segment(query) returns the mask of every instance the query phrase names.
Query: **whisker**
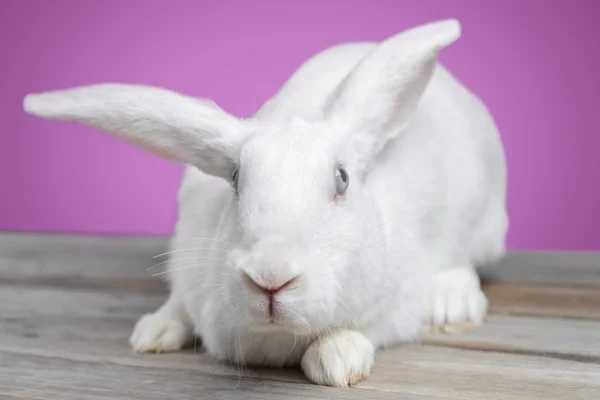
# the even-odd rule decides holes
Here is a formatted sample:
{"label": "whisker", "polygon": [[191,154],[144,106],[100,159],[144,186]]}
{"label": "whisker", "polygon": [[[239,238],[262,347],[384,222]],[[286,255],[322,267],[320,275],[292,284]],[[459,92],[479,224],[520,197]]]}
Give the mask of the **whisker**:
{"label": "whisker", "polygon": [[178,237],[178,240],[209,240],[214,242],[218,242],[229,245],[231,244],[230,242],[219,239],[217,239],[213,237],[198,237],[182,238]]}
{"label": "whisker", "polygon": [[196,257],[191,257],[173,258],[160,262],[152,266],[145,271],[149,271],[154,268],[161,265],[172,262],[184,260],[199,259],[210,259],[214,258],[215,259],[220,260],[220,258],[213,256],[194,256]]}
{"label": "whisker", "polygon": [[345,307],[348,313],[348,317],[354,322],[352,323],[356,325],[356,323],[352,317],[352,312],[350,308],[345,302],[341,296],[339,298],[339,302]]}
{"label": "whisker", "polygon": [[360,353],[358,349],[358,346],[357,346],[353,336],[352,335],[350,336],[352,341],[355,348],[355,350],[358,356]]}
{"label": "whisker", "polygon": [[201,264],[197,264],[189,266],[186,266],[169,269],[156,273],[155,273],[151,276],[156,276],[165,274],[167,273],[176,271],[182,269],[205,266],[208,264],[208,261],[218,261],[222,262],[227,265],[232,267],[233,269],[233,266],[225,260],[224,259],[216,258],[210,258],[206,259],[207,263]]}
{"label": "whisker", "polygon": [[287,358],[291,355],[295,348],[297,344],[297,337],[294,333],[294,341],[293,345],[288,354],[284,359],[282,363],[282,365],[285,365],[285,362]]}
{"label": "whisker", "polygon": [[242,364],[242,368],[241,370],[243,374],[245,372],[248,376],[248,370],[246,364],[244,355],[244,351],[242,342],[241,333],[242,332],[238,331],[238,340],[240,355]]}
{"label": "whisker", "polygon": [[221,249],[209,247],[190,247],[192,248],[187,248],[174,250],[162,253],[155,256],[152,258],[156,258],[167,255],[180,252],[196,250],[207,250],[222,251],[226,251],[226,249]]}
{"label": "whisker", "polygon": [[189,284],[179,288],[172,293],[174,294],[189,288],[190,287],[199,283],[202,282],[203,279],[199,279],[199,280],[194,281]]}
{"label": "whisker", "polygon": [[343,246],[326,242],[327,245],[333,247],[350,252],[354,254],[359,255],[361,254],[361,251],[359,250],[352,249],[346,246]]}
{"label": "whisker", "polygon": [[386,235],[380,239],[363,248],[362,251],[363,251],[379,243],[389,237],[395,234],[400,231],[400,228],[391,232],[390,234]]}
{"label": "whisker", "polygon": [[156,273],[152,274],[153,278],[154,276],[158,276],[166,274],[180,270],[186,269],[199,267],[204,266],[206,266],[206,264],[196,264],[194,265],[186,266],[169,269]]}

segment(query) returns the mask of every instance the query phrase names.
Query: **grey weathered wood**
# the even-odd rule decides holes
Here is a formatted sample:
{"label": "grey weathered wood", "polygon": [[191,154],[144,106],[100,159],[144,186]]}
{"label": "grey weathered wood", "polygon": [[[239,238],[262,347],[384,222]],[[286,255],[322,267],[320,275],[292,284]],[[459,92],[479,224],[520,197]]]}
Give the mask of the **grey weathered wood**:
{"label": "grey weathered wood", "polygon": [[528,356],[425,346],[411,345],[397,350],[380,353],[372,378],[359,384],[359,387],[435,396],[441,395],[457,399],[503,399],[507,400],[526,399],[530,400],[571,399],[591,399],[600,397],[600,365],[554,359],[550,357]]}
{"label": "grey weathered wood", "polygon": [[[78,235],[65,235],[0,232],[0,271],[13,279],[20,277],[54,277],[76,272],[81,282],[91,278],[114,277],[147,279],[152,276],[145,270],[157,260],[151,258],[167,250],[168,237],[145,237]],[[485,280],[507,283],[523,283],[600,286],[600,252],[583,252],[561,251],[546,252],[538,251],[511,251],[498,265],[481,267],[480,272]],[[9,265],[19,262],[21,266],[18,270],[9,271]],[[86,267],[80,268],[83,263]]]}
{"label": "grey weathered wood", "polygon": [[[472,399],[486,398],[492,392],[495,399],[589,399],[594,392],[600,393],[600,364],[557,359],[547,355],[541,356],[506,354],[417,345],[409,345],[379,353],[371,378],[357,386],[363,389],[402,393],[435,398]],[[0,336],[0,356],[7,361],[10,356],[29,357],[37,362],[37,368],[44,369],[45,360],[61,360],[70,362],[62,382],[71,377],[68,371],[79,367],[79,363],[142,368],[150,374],[169,376],[170,391],[188,390],[178,384],[179,380],[192,374],[194,382],[239,380],[239,378],[284,382],[291,384],[308,383],[297,370],[246,370],[240,373],[236,367],[215,362],[200,350],[196,355],[192,349],[186,352],[155,355],[135,355],[127,348],[126,341],[130,326],[124,318],[114,320],[90,318],[85,315],[74,319],[47,317],[32,319],[24,318],[2,325]],[[138,372],[115,368],[123,378],[132,381]],[[115,391],[130,390],[118,380],[112,386]],[[94,367],[89,367],[91,374],[99,374]],[[182,397],[189,393],[175,392]],[[306,396],[317,396],[309,392]],[[0,372],[0,376],[10,376]],[[110,398],[119,398],[111,394]]]}
{"label": "grey weathered wood", "polygon": [[75,287],[94,289],[112,287],[132,291],[144,291],[157,292],[164,291],[162,280],[152,276],[158,269],[148,270],[153,265],[167,258],[163,257],[156,259],[152,257],[168,251],[166,238],[144,237],[140,238],[105,236],[87,236],[11,233],[0,233],[0,282],[15,285],[32,285],[41,284],[60,287]]}
{"label": "grey weathered wood", "polygon": [[66,290],[61,288],[35,287],[28,288],[0,285],[0,317],[22,317],[29,314],[33,318],[40,315],[56,317],[68,316],[77,317],[112,318],[125,318],[132,321],[138,318],[144,313],[154,311],[166,298],[162,295],[158,295],[121,292],[109,292],[78,290]]}
{"label": "grey weathered wood", "polygon": [[586,319],[597,319],[600,266],[600,253],[510,254],[502,264],[490,270],[496,281],[487,286],[493,312],[522,315],[491,315],[481,328],[453,335],[427,335],[423,343],[404,346],[379,353],[371,378],[348,390],[325,388],[309,385],[299,370],[239,370],[233,366],[214,361],[199,348],[171,354],[137,355],[128,348],[127,340],[137,318],[156,309],[165,300],[165,286],[146,269],[158,260],[154,256],[167,250],[166,238],[142,238],[0,233],[0,397],[19,398],[103,399],[272,398],[306,398],[464,399],[600,399],[600,321]]}
{"label": "grey weathered wood", "polygon": [[17,397],[22,400],[27,399],[95,400],[100,399],[120,400],[191,399],[262,400],[283,399],[330,399],[361,400],[366,399],[448,400],[452,398],[445,397],[404,394],[400,398],[398,393],[387,391],[368,391],[357,389],[337,389],[307,384],[292,384],[274,381],[251,379],[235,376],[216,376],[183,370],[165,370],[106,364],[96,364],[69,361],[53,358],[42,358],[11,354],[0,354],[0,375],[3,381],[0,387],[0,395]]}
{"label": "grey weathered wood", "polygon": [[[429,343],[446,343],[466,348],[483,348],[486,352],[424,345],[410,345],[379,353],[371,379],[359,384],[358,388],[438,398],[469,399],[485,398],[492,391],[496,399],[541,399],[586,398],[600,388],[600,361],[595,358],[600,352],[596,346],[600,323],[581,321],[566,324],[556,320],[493,316],[488,325],[461,335],[442,335]],[[12,308],[7,300],[18,292],[0,289],[0,293],[8,297],[0,300],[0,354],[4,357],[32,357],[42,368],[47,359],[73,362],[72,367],[80,363],[151,369],[155,369],[175,380],[192,373],[196,382],[211,380],[239,380],[240,373],[236,367],[216,362],[200,350],[158,355],[136,355],[128,349],[127,340],[135,319],[136,312],[143,312],[144,305],[139,302],[146,296],[139,294],[115,296],[111,294],[78,292],[44,288],[28,288],[21,296],[31,301],[21,301],[11,314],[6,313]],[[257,379],[298,384],[307,383],[298,370],[246,370],[240,375],[245,379]],[[118,380],[113,390],[129,390]],[[137,372],[117,368],[121,373],[136,376]],[[171,390],[188,390],[173,382]],[[69,301],[80,306],[57,310],[67,306]],[[109,311],[118,304],[121,308],[117,314]],[[521,352],[525,354],[502,354],[498,352]],[[179,396],[184,397],[190,393],[180,392]],[[157,304],[160,296],[153,296]]]}
{"label": "grey weathered wood", "polygon": [[548,318],[521,317],[498,315],[490,315],[484,324],[476,329],[463,332],[459,334],[436,334],[426,335],[423,340],[424,343],[442,345],[470,349],[477,349],[490,351],[534,354],[578,360],[588,360],[592,362],[600,363],[600,323],[596,321],[578,320],[565,320]]}
{"label": "grey weathered wood", "polygon": [[[64,290],[53,288],[28,288],[25,294],[22,288],[0,286],[0,316],[24,319],[27,315],[30,325],[40,329],[50,329],[43,335],[51,335],[60,332],[70,325],[62,323],[59,318],[68,318],[82,329],[86,327],[90,319],[113,321],[118,319],[127,320],[130,328],[143,313],[154,311],[164,300],[165,296],[133,293]],[[428,343],[488,350],[528,352],[578,358],[600,359],[600,322],[584,320],[566,320],[545,318],[490,315],[484,324],[476,329],[455,335],[437,334],[425,336],[424,341]],[[44,324],[36,324],[36,318],[44,319]],[[54,320],[63,325],[54,325]]]}
{"label": "grey weathered wood", "polygon": [[[369,394],[358,394],[371,399],[371,391],[390,393],[386,398],[479,399],[484,398],[505,399],[590,399],[600,392],[600,365],[561,360],[544,357],[494,353],[412,345],[379,354],[370,380],[361,382],[356,389],[368,390]],[[13,349],[7,352],[5,348],[0,351],[0,361],[9,368],[0,372],[7,380],[13,375],[25,377],[35,374],[36,379],[28,379],[27,388],[34,389],[36,384],[55,384],[57,390],[64,389],[64,381],[74,379],[72,371],[78,371],[76,385],[70,384],[68,388],[104,390],[109,383],[112,391],[92,398],[118,398],[129,391],[136,393],[136,397],[148,395],[142,388],[131,384],[160,377],[166,382],[162,390],[168,390],[173,399],[193,395],[186,382],[193,382],[192,388],[212,390],[211,382],[229,386],[230,390],[240,382],[265,382],[279,395],[285,393],[287,398],[302,396],[309,398],[356,398],[350,395],[306,390],[309,384],[297,371],[257,370],[244,371],[217,365],[201,355],[197,357],[190,353],[130,356],[126,355],[94,358],[79,357],[72,352],[49,351],[44,354],[34,354],[30,347],[24,355]],[[14,370],[14,364],[23,359],[31,360],[25,371]],[[245,384],[240,387],[252,397],[256,388]],[[116,375],[105,383],[107,368]],[[107,347],[103,345],[97,349],[98,353]],[[28,392],[11,392],[22,396]],[[63,350],[69,349],[64,342]],[[280,387],[288,388],[281,393]],[[261,391],[265,398],[271,397]],[[245,395],[241,392],[230,395]],[[207,394],[201,391],[195,395]],[[48,375],[47,369],[54,371]]]}
{"label": "grey weathered wood", "polygon": [[489,303],[489,312],[493,314],[504,314],[526,316],[537,316],[557,318],[580,319],[591,319],[600,320],[600,287],[583,286],[551,285],[507,283],[488,283],[483,286],[484,291],[488,297]]}
{"label": "grey weathered wood", "polygon": [[480,267],[480,272],[482,279],[494,282],[513,283],[523,283],[590,286],[600,287],[600,252],[550,251],[511,251],[496,265]]}

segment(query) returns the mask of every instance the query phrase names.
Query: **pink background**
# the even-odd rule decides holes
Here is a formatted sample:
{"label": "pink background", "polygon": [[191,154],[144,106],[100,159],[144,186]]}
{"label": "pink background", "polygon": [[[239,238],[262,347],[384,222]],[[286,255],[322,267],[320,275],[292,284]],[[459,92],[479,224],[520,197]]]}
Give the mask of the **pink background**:
{"label": "pink background", "polygon": [[212,98],[225,109],[239,116],[250,116],[284,82],[299,64],[316,52],[343,41],[381,40],[408,27],[442,18],[457,17],[463,22],[463,37],[441,55],[441,60],[489,105],[502,132],[509,164],[509,210],[512,222],[507,245],[512,249],[600,249],[600,188],[595,163],[600,145],[598,94],[600,90],[600,54],[598,20],[600,2],[592,0],[537,1],[531,0],[450,0],[380,1],[372,0],[320,1],[85,0],[7,0],[0,2],[0,100],[3,124],[0,134],[0,230],[166,235],[172,231],[176,212],[175,195],[182,169],[96,131],[69,123],[47,122],[23,114],[21,101],[25,93],[105,81],[116,81],[163,86],[192,95]]}

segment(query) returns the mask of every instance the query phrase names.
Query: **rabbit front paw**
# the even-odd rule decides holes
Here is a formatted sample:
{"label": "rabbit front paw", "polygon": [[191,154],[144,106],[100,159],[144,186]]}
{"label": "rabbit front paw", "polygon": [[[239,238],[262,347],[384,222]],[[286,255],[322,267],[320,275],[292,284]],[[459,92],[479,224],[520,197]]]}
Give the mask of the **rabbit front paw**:
{"label": "rabbit front paw", "polygon": [[163,309],[153,313],[144,315],[137,323],[130,337],[129,342],[132,348],[139,353],[145,353],[156,352],[156,353],[177,351],[181,349],[192,339],[193,335],[192,329],[187,322],[181,319],[175,314],[170,313]]}
{"label": "rabbit front paw", "polygon": [[346,387],[354,385],[369,377],[374,360],[375,347],[362,333],[348,330],[341,330],[315,340],[308,348],[301,361],[301,366],[308,379],[316,384],[337,387]]}
{"label": "rabbit front paw", "polygon": [[481,289],[479,280],[474,269],[470,267],[459,267],[440,271],[436,273],[432,294],[430,298],[430,319],[429,332],[459,333],[481,325],[487,313],[488,300]]}

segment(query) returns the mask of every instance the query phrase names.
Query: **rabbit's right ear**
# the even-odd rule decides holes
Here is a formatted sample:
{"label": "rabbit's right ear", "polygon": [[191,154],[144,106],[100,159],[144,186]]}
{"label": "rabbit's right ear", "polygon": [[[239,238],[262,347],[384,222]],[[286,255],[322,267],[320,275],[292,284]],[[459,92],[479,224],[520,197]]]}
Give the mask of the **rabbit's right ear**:
{"label": "rabbit's right ear", "polygon": [[24,100],[24,108],[27,113],[47,119],[74,121],[103,131],[143,149],[169,160],[196,166],[206,173],[228,179],[234,169],[239,149],[247,134],[247,130],[242,121],[228,114],[210,102],[188,97],[165,89],[138,85],[106,83],[27,95]]}
{"label": "rabbit's right ear", "polygon": [[325,116],[342,136],[338,139],[342,145],[340,159],[362,174],[366,173],[387,142],[400,134],[410,121],[435,69],[439,51],[455,42],[461,36],[461,25],[456,19],[447,19],[426,24],[402,32],[380,43],[360,61],[339,85],[329,99],[325,109]]}

